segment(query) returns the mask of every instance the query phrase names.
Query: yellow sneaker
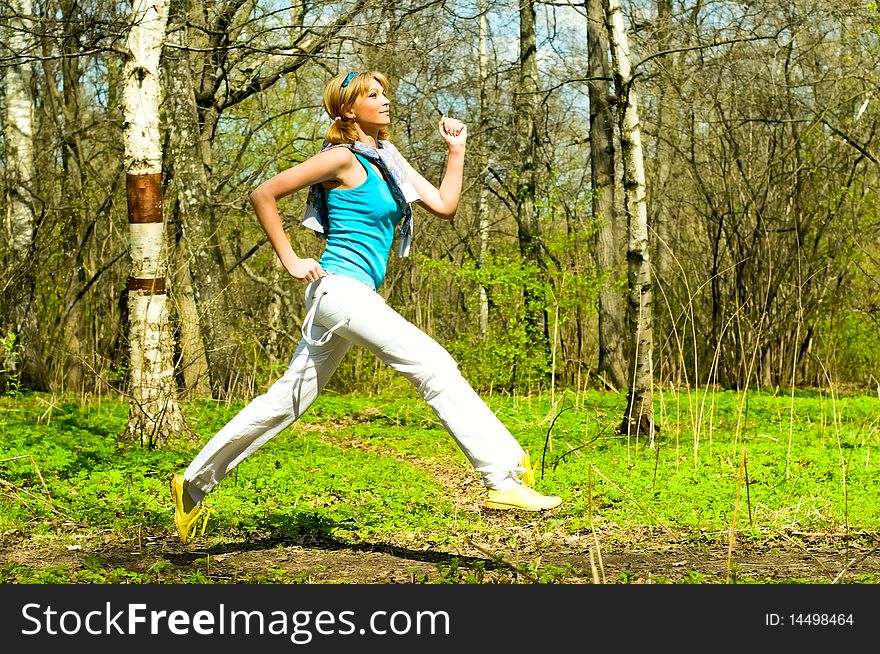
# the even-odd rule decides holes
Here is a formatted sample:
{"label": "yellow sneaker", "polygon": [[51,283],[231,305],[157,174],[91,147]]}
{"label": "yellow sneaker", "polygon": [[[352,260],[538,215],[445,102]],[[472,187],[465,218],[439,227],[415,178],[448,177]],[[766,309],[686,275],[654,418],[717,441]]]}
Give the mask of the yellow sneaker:
{"label": "yellow sneaker", "polygon": [[534,487],[535,480],[534,471],[531,464],[529,454],[526,452],[523,456],[520,462],[520,466],[526,470],[521,477],[521,481],[526,485],[530,487]]}
{"label": "yellow sneaker", "polygon": [[183,543],[188,543],[196,534],[199,519],[202,518],[202,523],[200,535],[204,534],[208,522],[209,508],[198,505],[194,505],[188,512],[184,506],[192,502],[187,493],[187,480],[181,475],[174,475],[170,481],[171,493],[175,508],[174,518],[178,533]]}
{"label": "yellow sneaker", "polygon": [[516,509],[526,511],[538,511],[555,508],[561,504],[562,500],[559,496],[544,496],[525,484],[520,484],[507,491],[489,490],[485,506],[494,509]]}

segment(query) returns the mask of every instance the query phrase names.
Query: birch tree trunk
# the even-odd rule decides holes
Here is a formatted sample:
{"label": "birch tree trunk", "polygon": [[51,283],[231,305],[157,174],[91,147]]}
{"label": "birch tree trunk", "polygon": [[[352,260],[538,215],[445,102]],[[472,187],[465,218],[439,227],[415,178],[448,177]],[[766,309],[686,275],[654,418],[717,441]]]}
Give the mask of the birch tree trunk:
{"label": "birch tree trunk", "polygon": [[125,169],[129,215],[129,239],[131,266],[128,288],[131,398],[127,437],[151,447],[166,437],[185,428],[183,416],[178,404],[172,355],[173,347],[169,325],[166,281],[167,255],[164,245],[161,168],[162,160],[159,124],[160,84],[160,56],[165,37],[168,7],[167,0],[132,0],[132,26],[128,35],[128,56],[124,73],[125,85],[123,96]]}
{"label": "birch tree trunk", "polygon": [[[488,0],[479,0],[479,69],[480,87],[479,91],[480,115],[480,134],[486,134],[490,105],[488,82],[488,59],[486,46],[488,39]],[[479,241],[478,260],[477,264],[480,269],[485,268],[488,249],[489,216],[488,197],[488,183],[481,184],[478,206],[478,235]],[[480,333],[484,339],[488,336],[489,320],[489,305],[486,287],[481,283],[479,289],[478,308]],[[488,175],[489,159],[488,153],[484,158],[481,174]]]}
{"label": "birch tree trunk", "polygon": [[32,33],[33,0],[10,0],[9,9],[11,14],[4,36],[7,45],[3,49],[14,63],[5,69],[5,87],[6,103],[4,120],[6,188],[4,228],[8,259],[5,263],[10,313],[2,319],[0,338],[4,340],[0,353],[0,368],[8,381],[14,379],[26,386],[43,390],[46,382],[41,360],[34,302],[35,278],[31,258],[35,234],[35,215],[31,185],[34,175],[34,101],[32,87],[33,65],[29,58],[35,55]]}
{"label": "birch tree trunk", "polygon": [[609,58],[610,50],[602,0],[587,0],[587,27],[589,82],[592,205],[594,219],[600,223],[595,236],[595,253],[598,271],[604,280],[598,294],[598,333],[599,347],[598,370],[605,375],[605,384],[621,390],[628,385],[626,351],[625,305],[619,283],[623,274],[623,249],[625,241],[624,226],[615,204],[615,169],[614,123],[610,93],[612,74]]}
{"label": "birch tree trunk", "polygon": [[630,370],[627,408],[620,429],[621,433],[650,434],[652,444],[655,430],[653,404],[653,309],[652,284],[649,252],[644,162],[642,147],[637,96],[633,84],[628,42],[619,0],[604,0],[605,18],[611,48],[612,62],[619,115],[620,137],[623,161],[624,199],[628,230],[627,254],[630,339]]}
{"label": "birch tree trunk", "polygon": [[7,201],[5,223],[12,256],[16,259],[26,256],[30,250],[34,234],[34,209],[29,189],[33,175],[34,158],[33,145],[34,110],[31,83],[33,75],[32,64],[27,57],[33,56],[31,40],[28,35],[33,11],[32,0],[11,0],[9,4],[12,12],[6,34],[8,50],[15,63],[5,70],[5,85],[6,103],[4,124],[7,153],[6,167],[8,179]]}

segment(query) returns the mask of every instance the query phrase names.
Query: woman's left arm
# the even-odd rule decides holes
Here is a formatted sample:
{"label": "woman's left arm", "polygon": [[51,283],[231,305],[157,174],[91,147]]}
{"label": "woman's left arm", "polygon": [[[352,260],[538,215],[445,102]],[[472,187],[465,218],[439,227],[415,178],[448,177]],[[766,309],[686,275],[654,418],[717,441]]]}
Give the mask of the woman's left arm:
{"label": "woman's left arm", "polygon": [[439,121],[438,130],[448,148],[447,164],[439,189],[432,184],[407,163],[407,172],[411,182],[421,197],[421,204],[431,213],[443,219],[450,220],[454,217],[461,196],[465,148],[467,137],[467,126],[454,118],[444,117]]}

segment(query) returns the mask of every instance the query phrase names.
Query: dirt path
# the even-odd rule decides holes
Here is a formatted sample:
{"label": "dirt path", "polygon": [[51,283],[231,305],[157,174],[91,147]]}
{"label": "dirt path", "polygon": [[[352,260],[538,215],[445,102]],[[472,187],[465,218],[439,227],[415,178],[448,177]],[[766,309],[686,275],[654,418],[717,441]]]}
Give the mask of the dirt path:
{"label": "dirt path", "polygon": [[880,551],[837,544],[775,544],[737,547],[728,557],[727,546],[695,546],[668,542],[659,546],[633,542],[629,548],[602,552],[581,541],[562,548],[558,543],[519,552],[492,550],[480,544],[463,542],[459,552],[433,548],[411,549],[383,543],[344,544],[329,540],[304,544],[270,540],[246,543],[222,542],[205,547],[181,545],[177,539],[164,534],[123,540],[106,536],[83,540],[78,550],[5,539],[0,544],[0,561],[33,569],[64,568],[73,572],[87,570],[123,570],[158,581],[186,581],[196,572],[212,582],[277,581],[287,583],[360,583],[364,584],[431,583],[442,580],[457,583],[594,583],[594,579],[602,583],[725,583],[729,581],[831,583],[857,583],[880,573]]}

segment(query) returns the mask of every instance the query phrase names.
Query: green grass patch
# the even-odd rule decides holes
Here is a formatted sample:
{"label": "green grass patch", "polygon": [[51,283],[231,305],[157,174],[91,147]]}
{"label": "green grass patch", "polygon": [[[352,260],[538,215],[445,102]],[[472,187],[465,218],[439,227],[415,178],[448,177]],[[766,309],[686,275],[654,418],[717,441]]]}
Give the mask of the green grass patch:
{"label": "green grass patch", "polygon": [[[739,542],[763,542],[783,534],[806,532],[873,540],[880,524],[880,403],[876,397],[807,393],[661,392],[656,399],[660,432],[654,439],[614,433],[626,403],[622,395],[595,391],[545,396],[486,398],[490,406],[532,456],[540,491],[562,495],[565,504],[539,521],[523,518],[531,532],[579,536],[595,528],[627,534],[643,529],[667,530],[695,543],[727,543],[734,522]],[[478,478],[431,410],[414,393],[405,391],[371,397],[324,394],[301,420],[242,463],[208,498],[212,509],[208,542],[394,543],[399,546],[440,548],[460,543],[463,534],[481,541],[515,544],[518,535],[477,511],[460,510],[438,470],[454,468]],[[167,534],[173,529],[167,479],[184,468],[204,443],[242,407],[243,403],[189,402],[183,408],[195,438],[177,439],[151,451],[121,442],[129,407],[117,399],[60,398],[39,393],[0,399],[0,533],[7,544],[22,541],[70,544],[105,533],[121,537]],[[152,583],[181,578],[162,565],[140,572],[87,563],[75,569],[48,566],[37,568],[6,562],[0,569],[0,583]],[[483,583],[485,570],[447,563],[439,571],[443,583]],[[564,568],[545,565],[521,572],[527,577],[554,584],[574,573]],[[298,582],[272,570],[248,579],[257,583]],[[194,568],[188,581],[199,583],[201,573]]]}

